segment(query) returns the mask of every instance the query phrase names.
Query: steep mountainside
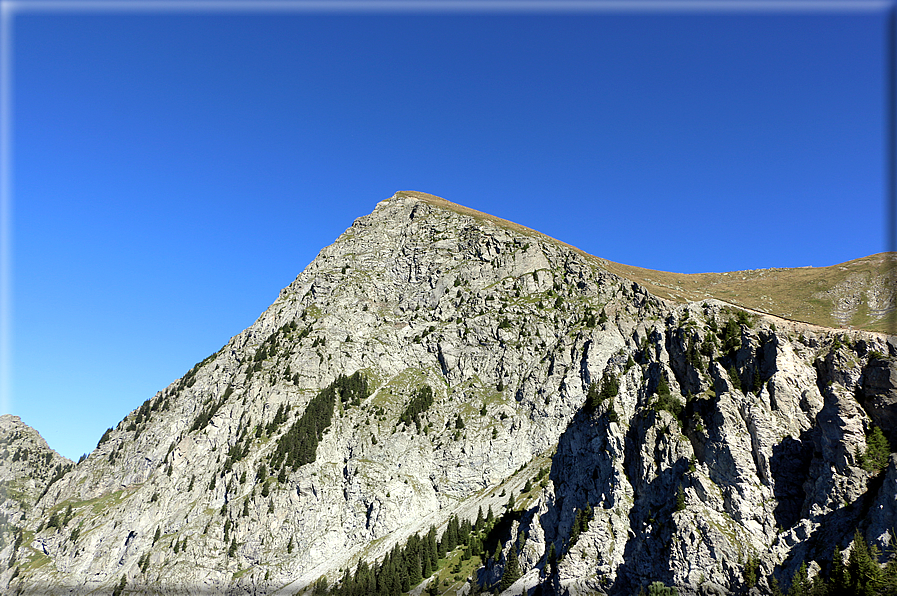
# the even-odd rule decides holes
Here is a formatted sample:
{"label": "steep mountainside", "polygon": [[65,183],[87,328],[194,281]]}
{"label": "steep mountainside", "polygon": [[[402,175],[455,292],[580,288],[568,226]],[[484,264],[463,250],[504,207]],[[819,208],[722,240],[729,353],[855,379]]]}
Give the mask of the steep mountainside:
{"label": "steep mountainside", "polygon": [[657,580],[688,594],[769,589],[773,577],[785,586],[803,561],[813,574],[853,539],[855,527],[880,548],[886,548],[897,511],[897,458],[888,459],[876,428],[897,429],[897,339],[873,332],[825,329],[741,311],[714,299],[677,303],[657,297],[587,254],[528,229],[419,193],[403,192],[381,202],[321,253],[253,324],[104,434],[94,452],[59,479],[13,523],[0,554],[0,587],[25,594],[142,593],[294,594],[329,589],[360,594],[392,594],[412,590],[454,594],[485,589],[550,593],[631,593]]}
{"label": "steep mountainside", "polygon": [[12,543],[15,539],[9,530],[12,526],[20,525],[35,504],[52,483],[60,479],[73,467],[74,463],[51,449],[37,431],[25,424],[17,416],[3,415],[0,419],[0,548]]}

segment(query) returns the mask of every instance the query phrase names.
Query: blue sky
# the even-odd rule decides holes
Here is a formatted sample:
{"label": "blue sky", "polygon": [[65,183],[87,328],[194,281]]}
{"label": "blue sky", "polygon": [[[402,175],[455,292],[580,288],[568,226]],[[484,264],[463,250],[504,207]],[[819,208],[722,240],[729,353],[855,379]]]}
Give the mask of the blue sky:
{"label": "blue sky", "polygon": [[214,8],[192,12],[36,10],[21,2],[11,22],[11,161],[9,318],[4,332],[10,348],[3,410],[20,416],[68,458],[92,450],[103,431],[253,322],[323,247],[396,190],[421,190],[531,227],[613,261],[668,271],[693,272],[833,264],[885,250],[885,4],[850,12],[816,1],[803,10],[678,10],[603,10],[600,5],[565,13],[546,10],[432,11],[412,2],[407,10],[226,12]]}

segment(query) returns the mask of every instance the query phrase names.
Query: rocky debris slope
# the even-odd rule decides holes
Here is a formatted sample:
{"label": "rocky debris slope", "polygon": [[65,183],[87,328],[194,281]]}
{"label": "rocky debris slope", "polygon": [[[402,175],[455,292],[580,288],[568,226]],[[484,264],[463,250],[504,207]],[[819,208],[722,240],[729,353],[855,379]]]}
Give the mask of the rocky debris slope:
{"label": "rocky debris slope", "polygon": [[[333,585],[360,561],[374,564],[413,535],[446,528],[452,515],[471,521],[489,507],[505,522],[500,548],[470,577],[477,587],[496,587],[513,558],[522,572],[508,593],[539,585],[556,593],[627,593],[656,579],[690,592],[745,590],[747,565],[759,566],[757,586],[766,590],[773,575],[787,580],[800,562],[823,560],[863,522],[867,537],[883,547],[895,487],[862,457],[873,425],[891,429],[897,343],[883,335],[812,328],[748,315],[713,299],[676,306],[601,268],[600,261],[539,234],[417,193],[398,193],[356,222],[310,264],[255,323],[109,430],[89,457],[52,485],[16,525],[18,540],[0,550],[0,585],[27,593],[79,593],[120,586],[133,592],[298,593],[320,580]],[[463,592],[475,586],[461,582],[446,589]]]}

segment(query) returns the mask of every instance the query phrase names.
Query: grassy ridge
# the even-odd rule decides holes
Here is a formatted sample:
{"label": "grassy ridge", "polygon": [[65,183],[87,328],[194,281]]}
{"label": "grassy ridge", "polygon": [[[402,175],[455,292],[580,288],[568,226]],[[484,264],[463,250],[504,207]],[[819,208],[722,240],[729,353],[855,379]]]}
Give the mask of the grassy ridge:
{"label": "grassy ridge", "polygon": [[[752,309],[794,320],[834,328],[851,326],[855,328],[895,334],[895,288],[897,284],[897,253],[881,253],[840,264],[826,267],[780,268],[716,273],[682,274],[650,270],[601,260],[607,270],[645,286],[653,293],[661,297],[681,302],[714,298]],[[875,312],[870,307],[869,292],[879,292],[879,301],[890,305],[890,313]]]}
{"label": "grassy ridge", "polygon": [[610,272],[640,284],[659,297],[678,302],[696,301],[713,298],[744,307],[789,319],[832,328],[846,327],[893,334],[897,333],[897,253],[881,253],[826,267],[777,268],[715,273],[687,274],[659,271],[615,263],[589,254],[577,248],[515,223],[453,203],[437,196],[415,191],[400,191],[397,196],[415,198],[434,206],[446,209],[481,220],[487,220],[505,229],[536,236],[572,249]]}

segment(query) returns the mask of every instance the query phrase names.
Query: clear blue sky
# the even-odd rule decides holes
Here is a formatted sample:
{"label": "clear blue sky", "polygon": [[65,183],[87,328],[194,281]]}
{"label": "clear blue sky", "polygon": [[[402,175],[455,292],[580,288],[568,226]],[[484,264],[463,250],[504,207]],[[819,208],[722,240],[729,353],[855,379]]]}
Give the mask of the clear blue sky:
{"label": "clear blue sky", "polygon": [[93,449],[102,432],[254,321],[322,248],[396,190],[421,190],[531,227],[613,261],[668,271],[693,272],[833,264],[885,250],[885,9],[859,11],[638,11],[430,13],[413,4],[407,12],[275,13],[30,12],[25,1],[12,22],[12,264],[9,391],[4,408],[39,430],[53,447],[72,459]]}

